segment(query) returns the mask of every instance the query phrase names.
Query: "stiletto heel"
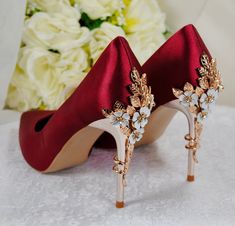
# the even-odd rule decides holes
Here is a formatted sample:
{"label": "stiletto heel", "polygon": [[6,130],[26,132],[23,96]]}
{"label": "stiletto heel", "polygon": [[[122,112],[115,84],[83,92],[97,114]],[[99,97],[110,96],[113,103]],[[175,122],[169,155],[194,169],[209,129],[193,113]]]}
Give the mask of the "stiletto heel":
{"label": "stiletto heel", "polygon": [[117,154],[119,161],[114,160],[116,165],[115,171],[117,172],[117,176],[116,203],[116,208],[120,208],[124,207],[124,180],[122,173],[124,171],[125,157],[126,159],[125,153],[126,155],[125,147],[126,149],[126,143],[127,137],[123,134],[119,128],[114,126],[111,124],[109,119],[104,119],[97,121],[89,125],[92,127],[97,128],[107,132],[113,136],[116,142],[117,150]]}
{"label": "stiletto heel", "polygon": [[130,98],[131,105],[129,105],[125,108],[124,104],[119,101],[116,101],[113,107],[113,110],[103,109],[103,115],[109,119],[103,119],[90,124],[91,127],[97,128],[107,132],[113,136],[116,142],[117,149],[117,153],[114,158],[114,165],[113,169],[117,174],[117,184],[116,207],[119,208],[124,208],[124,186],[126,186],[126,180],[125,178],[128,171],[131,158],[133,154],[134,148],[134,144],[142,138],[144,132],[144,128],[148,121],[152,107],[155,105],[153,96],[151,93],[151,88],[147,86],[147,81],[146,74],[140,75],[134,67],[131,73],[131,78],[133,82],[129,87],[133,94]]}
{"label": "stiletto heel", "polygon": [[187,181],[191,181],[190,182],[194,181],[194,172],[195,162],[197,162],[196,156],[196,152],[198,148],[199,144],[199,136],[200,136],[198,128],[196,131],[197,126],[194,124],[196,123],[195,118],[189,110],[189,109],[180,104],[180,101],[178,100],[174,100],[165,104],[164,106],[181,112],[186,116],[188,123],[188,129],[189,131],[187,135],[185,135],[185,140],[189,142],[188,143],[185,147],[188,151],[188,164]]}
{"label": "stiletto heel", "polygon": [[[118,126],[120,129],[119,135],[120,141],[119,146],[117,142],[118,149],[117,154],[114,158],[114,165],[113,169],[117,174],[117,193],[116,208],[124,208],[124,186],[126,186],[126,174],[127,174],[134,149],[134,144],[142,139],[144,131],[144,127],[148,124],[148,118],[152,109],[155,104],[153,95],[151,93],[151,88],[147,86],[147,79],[146,74],[140,75],[136,69],[134,68],[131,73],[131,79],[133,82],[129,87],[133,95],[129,97],[131,105],[129,105],[125,108],[124,104],[119,101],[116,101],[113,107],[113,110],[103,109],[104,116],[110,119],[113,125]],[[124,135],[120,136],[120,131]],[[113,133],[111,128],[110,133]],[[116,129],[114,133],[117,133]]]}

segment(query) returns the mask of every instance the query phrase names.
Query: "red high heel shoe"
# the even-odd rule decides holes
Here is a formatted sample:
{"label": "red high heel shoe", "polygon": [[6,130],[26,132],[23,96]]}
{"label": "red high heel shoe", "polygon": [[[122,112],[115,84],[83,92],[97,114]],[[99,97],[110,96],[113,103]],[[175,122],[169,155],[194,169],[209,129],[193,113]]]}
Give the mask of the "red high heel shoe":
{"label": "red high heel shoe", "polygon": [[211,57],[209,52],[197,31],[193,25],[187,25],[176,33],[161,47],[153,55],[143,66],[143,70],[148,74],[149,82],[156,100],[156,106],[153,111],[143,138],[137,145],[145,143],[150,143],[157,139],[162,134],[175,113],[175,111],[181,111],[186,116],[188,123],[189,131],[185,138],[188,143],[185,147],[188,149],[188,166],[187,181],[194,181],[194,163],[197,162],[196,153],[199,147],[199,141],[202,130],[203,122],[215,103],[219,93],[223,88],[220,74],[216,67],[216,62]]}
{"label": "red high heel shoe", "polygon": [[[135,144],[135,147],[145,144],[152,143],[162,135],[171,120],[177,111],[183,112],[188,120],[189,131],[185,138],[189,143],[185,146],[188,150],[188,166],[187,181],[194,181],[194,163],[197,162],[196,153],[199,147],[199,140],[202,129],[202,124],[215,102],[219,93],[223,88],[220,74],[216,68],[216,62],[211,57],[209,52],[197,31],[193,25],[187,25],[177,32],[162,45],[147,61],[142,67],[143,71],[147,73],[149,85],[150,85],[156,101],[156,105],[151,114],[148,125],[146,126],[143,138]],[[96,144],[104,147],[109,144],[109,147],[113,145],[112,139],[104,133]],[[105,137],[105,145],[103,141]]]}
{"label": "red high heel shoe", "polygon": [[[117,145],[117,154],[114,169],[118,174],[117,193],[117,198],[116,207],[123,207],[124,203],[123,187],[125,176],[127,172],[131,155],[133,151],[135,142],[140,140],[143,135],[143,128],[147,122],[147,119],[154,104],[153,97],[147,84],[146,75],[140,76],[141,68],[138,62],[124,38],[118,37],[110,43],[86,77],[68,100],[56,111],[32,111],[23,113],[20,124],[19,135],[20,144],[23,155],[27,162],[35,169],[44,173],[54,172],[63,169],[74,166],[83,162],[88,158],[89,152],[97,138],[105,131],[113,135]],[[137,114],[141,116],[144,123],[139,127],[135,126],[135,119]],[[111,109],[114,103],[114,110],[105,110],[102,108]],[[129,85],[133,94],[128,89]]]}

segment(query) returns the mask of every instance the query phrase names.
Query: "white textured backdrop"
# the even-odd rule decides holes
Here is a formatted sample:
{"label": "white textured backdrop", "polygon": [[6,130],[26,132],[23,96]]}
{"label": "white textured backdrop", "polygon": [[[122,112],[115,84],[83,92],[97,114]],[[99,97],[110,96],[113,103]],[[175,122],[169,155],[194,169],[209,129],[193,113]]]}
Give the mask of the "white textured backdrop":
{"label": "white textured backdrop", "polygon": [[23,159],[19,149],[17,140],[18,134],[18,123],[12,123],[0,126],[0,140],[1,146],[0,157],[1,161],[0,168],[0,226],[116,226],[203,226],[234,226],[235,218],[235,129],[235,109],[227,107],[218,107],[214,113],[208,118],[202,139],[202,147],[198,152],[199,164],[196,165],[196,181],[192,183],[186,182],[187,153],[184,148],[185,142],[183,138],[186,131],[186,120],[182,114],[177,114],[167,131],[161,139],[153,144],[136,149],[128,175],[128,185],[125,192],[126,208],[117,210],[114,206],[115,200],[115,173],[111,171],[113,163],[112,158],[115,150],[94,150],[86,163],[71,169],[48,175],[43,175],[30,168]]}

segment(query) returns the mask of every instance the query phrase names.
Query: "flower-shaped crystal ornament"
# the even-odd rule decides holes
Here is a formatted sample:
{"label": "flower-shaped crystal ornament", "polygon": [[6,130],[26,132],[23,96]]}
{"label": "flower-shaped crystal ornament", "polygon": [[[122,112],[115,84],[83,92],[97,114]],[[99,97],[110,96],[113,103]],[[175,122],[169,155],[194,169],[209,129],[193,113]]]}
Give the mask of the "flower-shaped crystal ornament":
{"label": "flower-shaped crystal ornament", "polygon": [[[118,173],[123,174],[123,177],[127,172],[129,167],[130,159],[132,155],[134,148],[134,144],[139,141],[143,138],[144,128],[148,122],[148,118],[150,115],[152,108],[155,104],[153,95],[151,93],[151,88],[147,86],[147,79],[146,74],[140,75],[135,68],[131,72],[131,79],[133,82],[129,87],[133,95],[129,97],[131,105],[126,106],[117,100],[114,105],[113,110],[103,109],[104,116],[111,119],[111,123],[115,126],[118,126],[126,137],[126,155],[124,163],[118,160],[117,156],[114,157],[115,162],[115,166],[112,168]],[[118,168],[119,163],[125,165],[124,170],[120,171]]]}
{"label": "flower-shaped crystal ornament", "polygon": [[129,116],[129,114],[124,112],[125,111],[118,111],[114,112],[111,116],[112,124],[115,126],[124,126],[124,127],[129,125],[130,114]]}
{"label": "flower-shaped crystal ornament", "polygon": [[149,117],[151,112],[149,108],[147,107],[143,107],[141,108],[140,108],[139,112],[135,112],[132,119],[134,127],[139,131],[148,123],[148,117]]}
{"label": "flower-shaped crystal ornament", "polygon": [[218,90],[213,89],[215,88],[210,88],[207,92],[203,93],[200,98],[200,105],[203,110],[212,110],[210,109],[214,106],[216,101],[218,97]]}
{"label": "flower-shaped crystal ornament", "polygon": [[141,140],[143,136],[144,130],[143,128],[138,129],[140,130],[136,130],[131,133],[129,137],[129,140],[130,144],[134,145],[135,143]]}
{"label": "flower-shaped crystal ornament", "polygon": [[180,95],[179,99],[181,104],[185,106],[186,107],[190,107],[193,103],[193,105],[197,105],[198,103],[198,96],[194,93],[191,91],[186,91],[181,95]]}
{"label": "flower-shaped crystal ornament", "polygon": [[173,92],[175,96],[179,99],[180,103],[181,104],[186,107],[189,107],[190,111],[195,114],[195,118],[200,124],[208,115],[208,113],[212,108],[214,106],[220,92],[223,88],[221,77],[219,72],[216,67],[216,61],[213,59],[210,60],[206,54],[202,54],[200,60],[202,67],[198,68],[198,71],[200,76],[198,80],[199,86],[194,88],[191,84],[187,82],[184,86],[183,91],[179,89],[173,88]]}

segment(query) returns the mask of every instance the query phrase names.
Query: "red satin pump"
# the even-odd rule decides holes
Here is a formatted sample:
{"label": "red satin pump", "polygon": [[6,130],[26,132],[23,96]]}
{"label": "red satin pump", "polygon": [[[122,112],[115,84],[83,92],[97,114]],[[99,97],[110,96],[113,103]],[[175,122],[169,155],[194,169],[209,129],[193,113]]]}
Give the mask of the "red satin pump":
{"label": "red satin pump", "polygon": [[[148,81],[154,95],[156,104],[150,116],[148,125],[146,126],[144,136],[135,146],[152,143],[162,135],[171,120],[177,111],[181,111],[186,116],[188,123],[188,133],[185,137],[187,143],[186,147],[188,150],[188,166],[187,181],[194,181],[194,163],[197,162],[196,153],[198,149],[203,122],[211,110],[217,98],[218,94],[223,88],[220,74],[216,68],[216,64],[205,45],[196,29],[193,25],[187,25],[178,31],[161,46],[147,61],[142,67],[143,72],[148,75]],[[95,144],[99,147],[114,147],[112,138],[105,132]]]}
{"label": "red satin pump", "polygon": [[137,145],[154,142],[162,134],[176,112],[179,111],[185,115],[188,123],[188,132],[185,137],[186,143],[186,148],[188,152],[188,158],[187,181],[195,181],[194,171],[195,163],[198,163],[196,153],[200,146],[200,138],[203,127],[204,121],[207,117],[216,101],[218,94],[223,88],[220,74],[217,70],[215,60],[211,56],[205,44],[196,29],[193,25],[187,25],[177,32],[151,56],[143,66],[143,71],[148,74],[149,82],[155,97],[156,106],[152,113],[148,124],[145,130],[144,138]]}
{"label": "red satin pump", "polygon": [[19,138],[21,149],[24,157],[28,163],[30,165],[37,170],[42,171],[46,171],[55,158],[73,135],[80,130],[93,122],[105,118],[102,114],[102,109],[107,108],[111,109],[116,100],[120,100],[125,104],[129,104],[129,98],[130,94],[128,88],[131,83],[129,74],[134,66],[141,73],[141,68],[136,58],[132,52],[128,44],[124,38],[118,37],[110,43],[86,77],[68,100],[56,111],[31,111],[23,113],[20,121]]}
{"label": "red satin pump", "polygon": [[[74,166],[86,161],[93,145],[98,138],[105,131],[111,134],[116,142],[117,149],[117,153],[115,157],[115,164],[113,169],[117,172],[117,180],[116,207],[120,208],[124,207],[124,191],[125,179],[129,166],[131,155],[134,149],[134,143],[138,141],[142,138],[144,129],[151,111],[154,104],[154,99],[150,89],[147,85],[147,78],[145,74],[141,74],[141,67],[125,39],[121,37],[118,37],[109,44],[91,70],[79,86],[74,92],[57,111],[32,111],[23,113],[20,123],[19,138],[21,149],[24,157],[28,164],[37,170],[46,173],[53,172]],[[141,125],[136,121],[139,116],[143,121]]]}

